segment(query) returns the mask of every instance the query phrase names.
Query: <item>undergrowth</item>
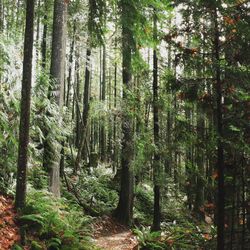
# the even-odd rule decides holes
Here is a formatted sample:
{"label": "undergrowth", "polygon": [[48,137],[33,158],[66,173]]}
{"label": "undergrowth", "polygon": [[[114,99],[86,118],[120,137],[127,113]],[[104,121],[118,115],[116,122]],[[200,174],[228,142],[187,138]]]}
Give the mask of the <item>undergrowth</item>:
{"label": "undergrowth", "polygon": [[162,215],[161,232],[151,232],[150,227],[152,222],[153,206],[153,186],[145,184],[141,185],[141,184],[136,187],[135,198],[135,212],[134,214],[136,227],[133,232],[136,234],[139,241],[140,249],[145,250],[201,250],[208,250],[215,249],[215,237],[216,231],[214,227],[205,223],[204,221],[195,219],[191,214],[191,211],[187,209],[185,198],[185,195],[181,192],[169,181],[169,185],[167,190],[164,190],[162,197],[162,204],[164,204],[161,215]]}
{"label": "undergrowth", "polygon": [[91,221],[91,217],[84,215],[81,209],[75,205],[69,204],[64,198],[56,199],[48,192],[43,190],[38,191],[33,189],[31,189],[28,194],[26,207],[22,210],[22,215],[19,220],[24,235],[27,235],[26,240],[27,245],[31,247],[31,249],[65,250],[86,250],[95,249],[91,242],[89,225]]}
{"label": "undergrowth", "polygon": [[203,225],[197,226],[193,223],[188,223],[188,222],[180,225],[172,224],[168,224],[162,225],[162,232],[151,232],[149,227],[145,227],[139,228],[134,229],[134,233],[136,234],[139,241],[140,246],[142,250],[193,250],[191,249],[198,250],[208,250],[215,249],[215,228],[210,228],[208,233]]}
{"label": "undergrowth", "polygon": [[90,206],[95,208],[95,209],[99,214],[103,214],[110,213],[115,207],[117,203],[118,199],[118,194],[112,187],[112,173],[104,166],[99,165],[98,167],[92,170],[91,175],[87,171],[83,172],[79,175],[79,179],[76,183],[76,187],[81,199]]}

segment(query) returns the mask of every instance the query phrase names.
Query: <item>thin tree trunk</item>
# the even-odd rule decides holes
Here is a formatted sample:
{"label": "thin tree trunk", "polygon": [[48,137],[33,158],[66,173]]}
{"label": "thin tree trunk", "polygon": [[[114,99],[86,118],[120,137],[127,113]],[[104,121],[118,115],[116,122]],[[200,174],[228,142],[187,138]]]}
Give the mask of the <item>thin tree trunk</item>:
{"label": "thin tree trunk", "polygon": [[17,181],[16,190],[15,207],[19,209],[24,207],[25,203],[26,193],[26,176],[28,156],[29,131],[30,119],[30,113],[31,93],[32,71],[33,44],[34,22],[34,0],[27,0],[26,11],[26,24],[25,33],[24,48],[23,71],[22,85],[21,100],[21,112],[20,116],[19,137],[19,141],[17,171]]}
{"label": "thin tree trunk", "polygon": [[241,244],[242,244],[241,249],[243,250],[245,249],[246,233],[246,207],[245,209],[246,200],[245,193],[246,195],[245,174],[246,176],[244,169],[243,159],[242,158],[241,167],[242,184],[242,202],[243,206],[242,223],[243,221],[242,227]]}
{"label": "thin tree trunk", "polygon": [[76,130],[75,145],[78,149],[80,142],[80,133],[81,123],[80,119],[81,113],[79,106],[79,102],[81,98],[80,95],[80,69],[79,60],[80,60],[79,56],[79,52],[77,49],[76,56],[75,64],[76,80],[76,89],[74,90],[75,102],[75,108]]}
{"label": "thin tree trunk", "polygon": [[72,76],[72,71],[73,57],[75,46],[75,41],[76,25],[76,21],[74,21],[73,28],[73,34],[72,41],[70,47],[69,64],[69,68],[68,72],[67,87],[66,102],[66,106],[69,107],[70,99],[71,82]]}
{"label": "thin tree trunk", "polygon": [[87,61],[86,61],[85,80],[84,88],[83,105],[82,122],[81,127],[82,125],[81,133],[81,137],[80,141],[77,155],[75,163],[74,171],[76,174],[78,170],[79,171],[80,162],[82,158],[82,154],[84,153],[86,149],[85,144],[86,146],[87,127],[88,118],[89,112],[89,108],[90,88],[90,67],[89,63],[91,54],[91,50],[89,49],[87,49],[86,55]]}
{"label": "thin tree trunk", "polygon": [[[160,155],[159,151],[160,145],[159,124],[158,91],[158,61],[156,48],[154,48],[153,55],[153,122],[154,138],[154,142],[156,149],[154,155],[153,169],[154,175],[154,206],[153,223],[151,229],[153,231],[160,231],[161,212],[160,205],[160,185],[159,181],[160,167]],[[154,13],[154,39],[156,42],[157,36],[157,20],[156,13]]]}
{"label": "thin tree trunk", "polygon": [[42,67],[45,71],[46,67],[46,59],[47,43],[47,31],[48,27],[47,20],[48,22],[47,18],[48,20],[47,13],[48,10],[47,5],[47,1],[49,0],[44,0],[44,9],[45,13],[43,19],[43,31],[41,47],[42,61]]}
{"label": "thin tree trunk", "polygon": [[[100,147],[101,161],[105,161],[106,159],[106,146],[105,121],[105,117],[103,117],[100,121]],[[106,95],[106,47],[104,43],[103,48],[103,52],[102,69],[102,78],[101,95],[101,99],[103,103],[103,105],[105,105]]]}
{"label": "thin tree trunk", "polygon": [[3,4],[2,0],[0,0],[0,32],[2,33],[4,30],[4,18],[3,15],[4,17],[3,8]]}
{"label": "thin tree trunk", "polygon": [[216,88],[217,110],[217,130],[218,134],[217,147],[217,161],[218,181],[218,185],[217,208],[217,250],[224,250],[224,235],[225,213],[225,202],[224,179],[224,155],[223,142],[222,140],[223,136],[222,113],[222,86],[221,79],[220,58],[219,31],[217,9],[214,10],[215,34],[214,46],[215,56],[215,61],[216,83]]}
{"label": "thin tree trunk", "polygon": [[[39,57],[39,48],[40,32],[40,16],[38,12],[37,17],[37,22],[36,37],[36,60],[38,63]],[[40,9],[40,0],[38,0],[38,4],[37,8]]]}
{"label": "thin tree trunk", "polygon": [[[198,215],[202,217],[203,215],[204,217],[204,213],[202,213],[200,209],[201,207],[204,203],[204,186],[203,182],[204,176],[204,157],[202,147],[200,148],[202,149],[196,148],[196,158],[197,172],[198,174],[196,184],[196,191],[194,209],[197,214]],[[202,116],[202,110],[199,103],[197,105],[197,137],[198,147],[204,140],[204,120]]]}
{"label": "thin tree trunk", "polygon": [[[115,57],[114,74],[114,108],[115,112],[113,120],[113,128],[114,126],[113,133],[113,139],[114,143],[113,154],[113,171],[115,174],[117,167],[118,163],[117,156],[117,151],[118,153],[117,146],[116,138],[117,134],[117,123],[116,125],[117,117],[116,113],[117,103],[117,65],[118,67],[117,62],[117,37],[115,37]],[[115,28],[115,29],[117,33],[117,25]]]}

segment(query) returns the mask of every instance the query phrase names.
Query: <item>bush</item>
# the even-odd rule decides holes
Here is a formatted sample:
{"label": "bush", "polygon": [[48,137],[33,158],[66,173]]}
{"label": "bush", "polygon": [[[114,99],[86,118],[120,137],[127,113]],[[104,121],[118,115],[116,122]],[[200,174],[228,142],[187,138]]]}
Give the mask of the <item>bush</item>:
{"label": "bush", "polygon": [[135,197],[135,213],[134,217],[137,222],[148,225],[152,222],[153,208],[153,188],[147,185],[136,186]]}
{"label": "bush", "polygon": [[24,249],[20,246],[16,244],[12,246],[11,250],[22,250]]}
{"label": "bush", "polygon": [[[47,249],[70,249],[74,250],[87,249],[92,249],[89,239],[89,229],[87,225],[89,225],[91,218],[83,214],[81,208],[68,204],[65,199],[54,199],[51,194],[43,190],[39,191],[32,189],[28,192],[27,204],[23,211],[23,216],[20,217],[20,222],[26,229],[28,235],[33,236],[29,238],[37,237],[40,240],[45,242]],[[84,244],[85,248],[82,247]]]}
{"label": "bush", "polygon": [[113,190],[112,185],[112,176],[109,171],[105,166],[100,166],[93,170],[91,177],[88,173],[83,172],[79,175],[79,180],[76,184],[76,189],[79,190],[79,194],[87,205],[93,206],[98,213],[106,213],[110,212],[114,209],[116,205],[118,200],[118,196],[117,192]]}
{"label": "bush", "polygon": [[34,166],[30,169],[29,170],[29,181],[35,189],[42,189],[47,187],[48,183],[48,176],[46,172],[40,167],[36,166]]}
{"label": "bush", "polygon": [[43,250],[43,248],[38,242],[33,240],[31,243],[31,250]]}
{"label": "bush", "polygon": [[19,107],[19,102],[14,94],[10,89],[9,85],[2,83],[1,82],[0,101],[0,152],[1,156],[0,161],[0,187],[3,192],[12,192],[14,180],[14,176],[16,172],[16,162],[18,147],[18,134],[17,136],[19,121],[18,117]]}
{"label": "bush", "polygon": [[214,249],[215,230],[211,228],[209,233],[205,233],[207,229],[202,228],[205,225],[201,225],[201,228],[195,225],[187,222],[186,224],[177,225],[173,224],[168,224],[162,225],[162,232],[151,232],[149,227],[147,228],[144,227],[140,229],[136,228],[134,232],[137,236],[141,249],[150,250],[180,250],[203,249]]}

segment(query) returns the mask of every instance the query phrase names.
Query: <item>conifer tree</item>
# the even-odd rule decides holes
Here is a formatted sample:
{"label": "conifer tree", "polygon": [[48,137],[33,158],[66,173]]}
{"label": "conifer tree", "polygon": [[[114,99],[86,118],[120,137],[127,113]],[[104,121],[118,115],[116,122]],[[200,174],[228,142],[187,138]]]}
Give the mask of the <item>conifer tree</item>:
{"label": "conifer tree", "polygon": [[25,32],[24,47],[23,70],[22,82],[21,103],[21,112],[20,117],[19,136],[18,158],[17,167],[17,178],[16,191],[15,208],[23,208],[25,204],[26,195],[27,175],[28,151],[29,137],[30,115],[31,94],[32,74],[32,68],[33,46],[33,37],[34,33],[33,29],[34,21],[34,0],[28,0],[26,4],[26,23]]}
{"label": "conifer tree", "polygon": [[[67,2],[63,0],[55,0],[54,3],[53,31],[52,38],[52,46],[51,65],[50,70],[51,80],[53,84],[54,88],[50,93],[52,100],[54,100],[60,110],[62,109],[64,102],[63,96],[64,90],[64,80],[65,62],[66,30],[67,4]],[[61,142],[57,142],[50,148],[51,152],[49,153],[55,157],[49,161],[50,165],[48,166],[49,172],[49,189],[56,197],[60,197],[60,169],[61,147]]]}

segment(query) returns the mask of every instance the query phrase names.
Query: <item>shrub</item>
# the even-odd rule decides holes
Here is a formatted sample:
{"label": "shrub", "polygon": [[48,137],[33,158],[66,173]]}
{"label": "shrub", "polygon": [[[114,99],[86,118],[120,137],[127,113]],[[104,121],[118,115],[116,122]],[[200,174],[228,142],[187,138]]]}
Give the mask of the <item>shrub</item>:
{"label": "shrub", "polygon": [[[31,189],[28,194],[27,200],[27,204],[23,211],[23,216],[20,217],[20,222],[26,229],[31,238],[35,236],[40,240],[44,241],[48,249],[73,249],[71,250],[83,249],[81,245],[90,246],[89,237],[89,231],[88,226],[91,218],[83,214],[82,210],[78,207],[68,204],[65,199],[54,199],[51,194],[43,190],[38,191],[33,189]],[[85,249],[92,249],[91,247]]]}
{"label": "shrub", "polygon": [[211,228],[210,232],[205,233],[205,226],[204,229],[202,224],[200,229],[199,227],[187,222],[186,224],[176,225],[174,224],[162,225],[162,232],[151,232],[149,227],[147,228],[144,227],[140,229],[136,228],[134,232],[137,236],[141,249],[150,250],[180,250],[203,249],[214,249],[215,231]]}
{"label": "shrub", "polygon": [[136,186],[135,197],[135,220],[136,220],[143,224],[150,224],[152,220],[153,210],[153,188],[147,185]]}
{"label": "shrub", "polygon": [[77,182],[76,187],[80,196],[84,201],[86,203],[90,206],[94,206],[95,210],[99,213],[106,213],[112,211],[116,205],[118,200],[118,196],[117,192],[113,190],[111,185],[112,181],[112,176],[108,170],[103,166],[98,166],[93,172],[91,176],[87,173],[83,172],[79,177],[79,181]]}

